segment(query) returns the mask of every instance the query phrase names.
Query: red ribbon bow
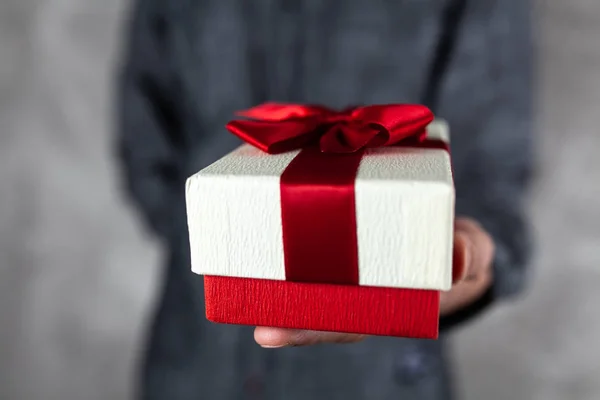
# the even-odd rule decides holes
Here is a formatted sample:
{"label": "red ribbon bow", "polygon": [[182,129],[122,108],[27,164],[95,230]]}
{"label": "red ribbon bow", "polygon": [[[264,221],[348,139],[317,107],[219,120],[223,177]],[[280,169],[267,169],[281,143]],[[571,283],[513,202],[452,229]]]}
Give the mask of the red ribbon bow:
{"label": "red ribbon bow", "polygon": [[426,106],[405,104],[376,105],[350,108],[343,111],[336,111],[322,106],[289,104],[267,103],[237,113],[237,115],[249,118],[251,120],[233,120],[227,124],[227,129],[246,142],[270,154],[285,152],[306,147],[318,141],[321,152],[329,153],[353,153],[365,148],[393,145],[408,139],[421,143],[426,140],[426,127],[434,118],[433,113]]}

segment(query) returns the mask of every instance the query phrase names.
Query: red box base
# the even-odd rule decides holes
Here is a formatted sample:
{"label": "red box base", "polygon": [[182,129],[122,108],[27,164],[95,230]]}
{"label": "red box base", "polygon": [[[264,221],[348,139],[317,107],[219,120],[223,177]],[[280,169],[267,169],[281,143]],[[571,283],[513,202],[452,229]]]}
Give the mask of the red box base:
{"label": "red box base", "polygon": [[371,335],[434,339],[438,338],[439,314],[439,292],[430,290],[382,288],[373,287],[302,283],[257,279],[205,276],[206,318],[212,322],[241,325],[249,325],[365,334]]}

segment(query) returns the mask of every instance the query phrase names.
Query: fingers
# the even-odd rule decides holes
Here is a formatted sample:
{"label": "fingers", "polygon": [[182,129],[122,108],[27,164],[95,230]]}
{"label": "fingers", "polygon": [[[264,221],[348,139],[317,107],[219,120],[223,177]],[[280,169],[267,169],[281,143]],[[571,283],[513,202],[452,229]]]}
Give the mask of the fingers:
{"label": "fingers", "polygon": [[466,278],[467,271],[471,261],[471,242],[466,233],[459,231],[455,231],[454,236],[453,261],[453,284],[461,281]]}
{"label": "fingers", "polygon": [[492,281],[492,264],[495,250],[493,240],[480,225],[469,219],[457,219],[455,224],[453,274],[453,288],[447,292],[441,292],[440,305],[440,315],[447,315],[475,301],[485,293]]}
{"label": "fingers", "polygon": [[359,342],[365,338],[365,335],[360,335],[339,333],[289,329],[277,328],[257,327],[254,334],[255,340],[258,344],[265,348],[278,348],[292,346],[303,346],[324,343],[338,343],[338,344]]}
{"label": "fingers", "polygon": [[466,218],[456,219],[455,228],[455,248],[454,253],[457,258],[454,269],[458,269],[456,263],[462,264],[461,278],[468,280],[473,280],[488,272],[492,263],[495,249],[493,240],[489,234],[475,221]]}

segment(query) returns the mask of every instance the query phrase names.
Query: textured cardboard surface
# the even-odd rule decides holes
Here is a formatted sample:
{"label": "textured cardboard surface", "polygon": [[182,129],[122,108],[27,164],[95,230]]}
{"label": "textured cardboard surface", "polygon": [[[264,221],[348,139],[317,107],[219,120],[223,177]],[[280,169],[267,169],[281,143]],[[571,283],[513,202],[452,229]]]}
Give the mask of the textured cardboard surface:
{"label": "textured cardboard surface", "polygon": [[[445,150],[406,148],[385,148],[368,150],[361,161],[355,184],[355,192],[360,285],[370,286],[448,290],[451,285],[451,273],[454,195],[449,154]],[[270,156],[248,145],[244,145],[187,180],[186,191],[192,262],[192,271],[201,274],[266,279],[285,280],[285,270],[279,177],[298,152],[293,152]]]}
{"label": "textured cardboard surface", "polygon": [[341,285],[297,283],[270,280],[208,276],[204,278],[206,302],[206,315],[209,321],[242,325],[267,326],[296,329],[305,329],[334,332],[342,332],[373,335],[434,339],[438,337],[439,303],[439,291],[404,289],[396,289]]}

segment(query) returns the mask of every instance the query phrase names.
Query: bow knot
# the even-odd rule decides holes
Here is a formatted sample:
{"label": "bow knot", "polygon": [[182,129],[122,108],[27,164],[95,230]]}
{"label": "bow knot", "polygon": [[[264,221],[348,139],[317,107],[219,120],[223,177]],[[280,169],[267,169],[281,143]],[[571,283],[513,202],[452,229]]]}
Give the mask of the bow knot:
{"label": "bow knot", "polygon": [[271,103],[267,103],[237,113],[248,120],[231,120],[227,125],[228,130],[243,140],[268,153],[273,154],[294,150],[318,143],[322,152],[331,153],[351,153],[367,148],[393,145],[405,140],[411,139],[420,142],[425,140],[427,126],[433,119],[433,114],[428,108],[420,105],[395,104],[348,108],[339,112],[322,106]]}

